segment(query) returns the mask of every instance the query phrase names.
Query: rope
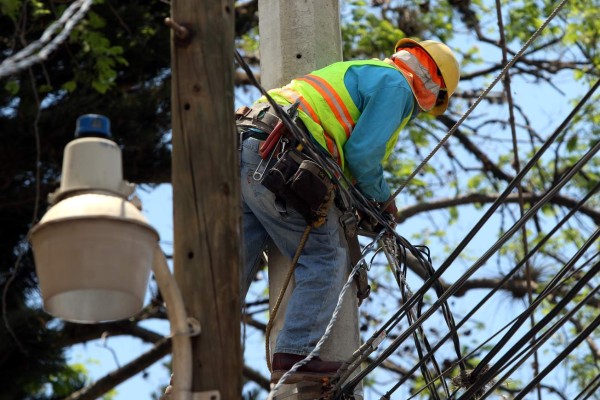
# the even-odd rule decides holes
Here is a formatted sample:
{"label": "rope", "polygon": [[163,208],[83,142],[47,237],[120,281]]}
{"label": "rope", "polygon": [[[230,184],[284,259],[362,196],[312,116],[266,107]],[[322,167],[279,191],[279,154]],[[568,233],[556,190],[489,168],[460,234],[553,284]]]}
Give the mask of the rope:
{"label": "rope", "polygon": [[266,337],[265,342],[267,366],[271,373],[272,369],[270,353],[270,335],[273,325],[276,316],[290,281],[294,273],[298,260],[305,245],[312,228],[312,225],[309,224],[305,229],[296,251],[284,283],[280,291],[277,299],[269,318],[266,329]]}

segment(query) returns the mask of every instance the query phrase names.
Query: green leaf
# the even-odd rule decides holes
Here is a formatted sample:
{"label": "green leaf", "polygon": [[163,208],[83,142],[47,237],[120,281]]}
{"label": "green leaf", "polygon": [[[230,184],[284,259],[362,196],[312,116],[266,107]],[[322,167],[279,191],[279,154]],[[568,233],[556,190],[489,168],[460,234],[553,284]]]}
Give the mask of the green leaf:
{"label": "green leaf", "polygon": [[20,87],[20,85],[18,81],[16,80],[10,80],[5,84],[4,88],[8,91],[10,95],[14,96],[18,94]]}

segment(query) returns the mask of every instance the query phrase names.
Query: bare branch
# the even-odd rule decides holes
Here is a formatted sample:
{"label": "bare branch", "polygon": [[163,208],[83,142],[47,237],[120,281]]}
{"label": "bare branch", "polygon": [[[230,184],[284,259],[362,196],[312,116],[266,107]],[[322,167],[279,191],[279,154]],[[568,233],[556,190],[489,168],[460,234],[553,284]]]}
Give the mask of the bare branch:
{"label": "bare branch", "polygon": [[101,378],[91,385],[76,392],[63,400],[93,400],[98,398],[105,394],[116,386],[152,365],[156,362],[170,353],[172,344],[170,338],[163,338],[150,350],[131,362]]}
{"label": "bare branch", "polygon": [[[466,195],[452,198],[445,198],[425,203],[421,203],[406,207],[399,211],[398,223],[401,223],[414,216],[420,213],[447,208],[447,207],[472,204],[492,203],[500,196],[497,194],[471,193]],[[550,202],[554,204],[570,208],[577,206],[577,200],[564,196],[557,195]],[[581,206],[580,212],[592,219],[595,223],[600,225],[600,211],[591,207]],[[543,195],[531,193],[523,193],[523,199],[530,203],[534,203],[543,197]],[[518,202],[518,195],[512,194],[506,198],[505,202],[510,203],[514,203]]]}

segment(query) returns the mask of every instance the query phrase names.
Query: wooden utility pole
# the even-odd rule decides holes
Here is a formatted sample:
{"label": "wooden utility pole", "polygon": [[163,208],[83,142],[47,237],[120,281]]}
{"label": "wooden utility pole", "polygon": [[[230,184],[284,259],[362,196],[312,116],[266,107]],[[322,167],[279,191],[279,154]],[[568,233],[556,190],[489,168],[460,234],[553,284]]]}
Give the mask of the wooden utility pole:
{"label": "wooden utility pole", "polygon": [[[173,151],[172,172],[174,215],[174,273],[188,310],[188,315],[200,321],[201,334],[193,339],[193,372],[192,393],[218,391],[221,399],[240,399],[242,390],[241,379],[240,313],[240,200],[237,138],[233,115],[234,0],[208,1],[172,0],[172,18],[168,23],[172,28],[172,141]],[[195,394],[194,398],[214,398]]]}

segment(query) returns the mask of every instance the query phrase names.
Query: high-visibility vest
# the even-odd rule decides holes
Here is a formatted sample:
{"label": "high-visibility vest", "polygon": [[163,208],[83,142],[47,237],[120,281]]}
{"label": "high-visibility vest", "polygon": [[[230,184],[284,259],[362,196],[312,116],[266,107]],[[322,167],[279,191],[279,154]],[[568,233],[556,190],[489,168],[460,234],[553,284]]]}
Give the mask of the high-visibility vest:
{"label": "high-visibility vest", "polygon": [[[329,151],[332,156],[346,172],[343,148],[350,135],[361,113],[354,103],[344,83],[344,78],[347,70],[352,66],[372,65],[387,68],[395,69],[395,67],[379,60],[365,60],[359,61],[339,62],[313,72],[301,78],[292,80],[290,84],[278,89],[269,90],[269,93],[278,104],[292,104],[299,100],[299,117],[317,142]],[[405,118],[401,125],[387,142],[384,160],[389,157],[397,140],[399,132],[410,118]],[[263,97],[260,101],[266,101]]]}

